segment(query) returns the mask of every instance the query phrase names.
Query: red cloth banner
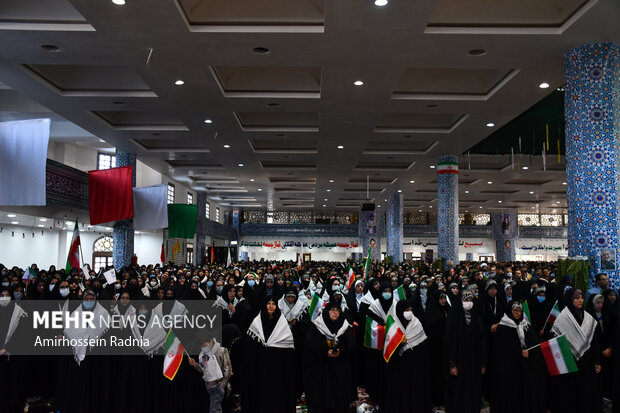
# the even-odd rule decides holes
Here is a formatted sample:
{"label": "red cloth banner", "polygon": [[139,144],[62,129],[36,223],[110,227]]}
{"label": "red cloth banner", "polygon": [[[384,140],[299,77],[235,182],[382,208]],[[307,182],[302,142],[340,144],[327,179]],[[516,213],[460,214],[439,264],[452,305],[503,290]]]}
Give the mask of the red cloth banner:
{"label": "red cloth banner", "polygon": [[134,216],[133,208],[132,187],[132,166],[125,166],[103,170],[89,171],[89,196],[90,224],[95,225],[101,223],[124,220]]}

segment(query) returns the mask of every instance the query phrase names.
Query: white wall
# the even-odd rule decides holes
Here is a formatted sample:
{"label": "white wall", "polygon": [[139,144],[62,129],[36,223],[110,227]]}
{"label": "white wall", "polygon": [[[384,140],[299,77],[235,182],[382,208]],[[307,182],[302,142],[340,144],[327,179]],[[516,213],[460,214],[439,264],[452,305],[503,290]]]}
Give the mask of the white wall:
{"label": "white wall", "polygon": [[[24,269],[33,263],[37,263],[38,267],[47,269],[51,265],[58,265],[59,246],[62,238],[60,232],[54,231],[44,230],[41,236],[41,228],[35,230],[30,227],[7,225],[3,225],[3,229],[0,233],[0,262],[8,267],[17,266]],[[33,239],[32,235],[33,231],[35,235]],[[25,233],[25,238],[21,235]]]}
{"label": "white wall", "polygon": [[[239,252],[248,252],[248,258],[251,260],[258,260],[263,259],[271,261],[292,260],[296,260],[298,252],[311,253],[312,261],[344,261],[352,256],[352,252],[363,252],[358,238],[342,237],[300,237],[290,236],[274,237],[246,236],[241,238]],[[273,244],[278,241],[281,246],[290,241],[296,243],[304,243],[309,245],[303,248],[294,246],[283,248],[277,248],[249,246],[241,246],[243,242],[260,243],[268,243]],[[346,244],[358,243],[358,247],[354,248],[330,247],[309,248],[311,244],[323,244],[328,243],[332,244],[341,243],[348,243]]]}

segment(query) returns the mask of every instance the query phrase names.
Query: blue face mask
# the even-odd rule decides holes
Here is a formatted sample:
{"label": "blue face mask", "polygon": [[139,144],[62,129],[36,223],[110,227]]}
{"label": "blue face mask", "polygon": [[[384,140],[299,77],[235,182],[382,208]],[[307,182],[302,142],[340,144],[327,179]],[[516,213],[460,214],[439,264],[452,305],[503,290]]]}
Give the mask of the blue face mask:
{"label": "blue face mask", "polygon": [[96,301],[84,301],[82,304],[84,309],[87,310],[92,310],[94,307],[96,303]]}
{"label": "blue face mask", "polygon": [[207,281],[207,287],[210,288],[213,286],[213,281]]}
{"label": "blue face mask", "polygon": [[538,296],[536,297],[539,302],[542,303],[546,300],[546,297],[542,296]]}
{"label": "blue face mask", "polygon": [[223,286],[217,286],[216,289],[217,294],[221,294],[223,290]]}
{"label": "blue face mask", "polygon": [[392,298],[392,293],[388,292],[384,292],[383,291],[382,296],[385,300],[390,300],[388,299]]}
{"label": "blue face mask", "polygon": [[255,284],[255,280],[248,280],[247,284],[248,284],[249,287],[253,287]]}

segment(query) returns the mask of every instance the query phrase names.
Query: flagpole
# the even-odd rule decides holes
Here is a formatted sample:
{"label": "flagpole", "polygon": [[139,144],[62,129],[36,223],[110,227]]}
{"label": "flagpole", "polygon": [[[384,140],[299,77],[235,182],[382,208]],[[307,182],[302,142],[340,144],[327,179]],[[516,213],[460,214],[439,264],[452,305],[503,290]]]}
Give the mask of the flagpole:
{"label": "flagpole", "polygon": [[553,310],[555,307],[555,306],[558,302],[558,300],[556,300],[556,301],[551,309],[549,314],[546,320],[542,330],[544,332],[545,329],[549,319],[549,317],[553,311]]}
{"label": "flagpole", "polygon": [[[542,343],[539,344],[534,346],[527,349],[525,350],[528,351],[529,351],[540,346],[541,346]],[[564,336],[564,334],[561,335],[556,337],[553,338],[558,338]],[[544,340],[547,341],[549,340]]]}

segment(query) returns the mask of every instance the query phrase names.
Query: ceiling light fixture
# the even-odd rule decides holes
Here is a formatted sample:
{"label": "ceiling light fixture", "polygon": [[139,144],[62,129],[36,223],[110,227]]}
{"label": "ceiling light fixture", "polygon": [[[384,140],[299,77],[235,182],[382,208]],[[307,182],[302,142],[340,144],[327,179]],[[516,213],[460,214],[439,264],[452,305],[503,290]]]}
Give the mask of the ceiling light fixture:
{"label": "ceiling light fixture", "polygon": [[231,148],[229,147],[231,146],[227,144],[223,146],[225,149]]}
{"label": "ceiling light fixture", "polygon": [[327,197],[326,199],[325,197],[324,201],[328,201]]}
{"label": "ceiling light fixture", "polygon": [[567,185],[567,183],[566,182],[562,182],[562,185]]}
{"label": "ceiling light fixture", "polygon": [[48,221],[47,220],[47,218],[40,218],[39,221],[44,222]]}
{"label": "ceiling light fixture", "polygon": [[204,120],[204,123],[208,124],[212,124],[213,122],[212,120],[207,118],[207,119]]}
{"label": "ceiling light fixture", "polygon": [[327,189],[327,192],[331,192],[331,190],[329,189]]}
{"label": "ceiling light fixture", "polygon": [[534,191],[531,191],[528,193],[533,194],[534,194]]}
{"label": "ceiling light fixture", "polygon": [[489,181],[486,183],[491,184],[492,184],[492,181]]}
{"label": "ceiling light fixture", "polygon": [[400,189],[397,190],[398,193],[402,193],[402,190]]}
{"label": "ceiling light fixture", "polygon": [[500,201],[499,199],[498,203],[502,203],[501,199]]}
{"label": "ceiling light fixture", "polygon": [[430,165],[431,170],[432,169],[435,169],[437,167],[434,165]]}
{"label": "ceiling light fixture", "polygon": [[113,3],[117,5],[124,5],[126,4],[125,0],[112,0]]}
{"label": "ceiling light fixture", "polygon": [[377,6],[382,7],[388,4],[388,1],[386,0],[375,0],[374,4]]}
{"label": "ceiling light fixture", "polygon": [[469,190],[465,190],[465,193],[468,194],[469,192]]}
{"label": "ceiling light fixture", "polygon": [[323,203],[323,207],[326,207],[325,203],[324,205]]}
{"label": "ceiling light fixture", "polygon": [[36,225],[39,227],[43,227],[46,225],[41,224]]}
{"label": "ceiling light fixture", "polygon": [[379,208],[382,206],[380,205],[376,206]]}
{"label": "ceiling light fixture", "polygon": [[479,205],[479,209],[482,209],[484,207],[480,206]]}
{"label": "ceiling light fixture", "polygon": [[12,218],[16,217],[16,215],[14,214],[8,214],[7,217]]}
{"label": "ceiling light fixture", "polygon": [[522,169],[524,170],[528,170],[529,169],[528,166],[523,166]]}
{"label": "ceiling light fixture", "polygon": [[332,179],[330,179],[329,182],[332,183],[335,181]]}
{"label": "ceiling light fixture", "polygon": [[549,88],[550,85],[546,82],[544,82],[540,84],[539,87],[539,88],[544,89]]}
{"label": "ceiling light fixture", "polygon": [[250,182],[254,182],[255,180],[256,179],[252,178],[251,177]]}
{"label": "ceiling light fixture", "polygon": [[364,82],[360,80],[356,80],[354,83],[354,85],[358,86],[362,86],[364,83]]}
{"label": "ceiling light fixture", "polygon": [[342,145],[340,145],[336,148],[340,149],[344,149],[344,146]]}
{"label": "ceiling light fixture", "polygon": [[262,188],[261,188],[256,189],[260,192],[261,190],[262,192]]}
{"label": "ceiling light fixture", "polygon": [[16,221],[12,221],[11,224],[16,225],[20,223]]}
{"label": "ceiling light fixture", "polygon": [[434,207],[432,205],[428,207],[432,209]]}
{"label": "ceiling light fixture", "polygon": [[238,165],[239,167],[243,167],[245,165],[243,163],[239,163]]}
{"label": "ceiling light fixture", "polygon": [[413,180],[408,181],[412,184],[416,182]]}
{"label": "ceiling light fixture", "polygon": [[184,83],[184,81],[182,80],[177,80],[173,83],[178,86],[185,84]]}
{"label": "ceiling light fixture", "polygon": [[488,127],[494,127],[495,125],[494,123],[490,122],[485,125]]}

